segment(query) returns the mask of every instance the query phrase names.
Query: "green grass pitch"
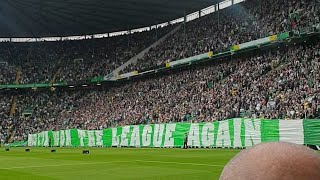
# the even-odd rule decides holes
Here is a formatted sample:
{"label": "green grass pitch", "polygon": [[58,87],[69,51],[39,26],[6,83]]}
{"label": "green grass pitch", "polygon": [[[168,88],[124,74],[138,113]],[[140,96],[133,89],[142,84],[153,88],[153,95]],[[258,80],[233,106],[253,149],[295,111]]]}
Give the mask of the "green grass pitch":
{"label": "green grass pitch", "polygon": [[2,147],[0,150],[0,179],[21,179],[25,180],[32,179],[91,179],[89,180],[102,179],[163,179],[167,180],[172,179],[184,179],[218,179],[221,172],[225,164],[234,156],[239,152],[239,150],[227,149],[190,149],[186,150],[180,149],[171,149],[117,148],[89,148],[90,154],[85,155],[81,152],[86,148],[56,148],[56,153],[51,153],[49,148],[30,148],[31,152],[24,152],[25,148],[10,148],[9,153]]}

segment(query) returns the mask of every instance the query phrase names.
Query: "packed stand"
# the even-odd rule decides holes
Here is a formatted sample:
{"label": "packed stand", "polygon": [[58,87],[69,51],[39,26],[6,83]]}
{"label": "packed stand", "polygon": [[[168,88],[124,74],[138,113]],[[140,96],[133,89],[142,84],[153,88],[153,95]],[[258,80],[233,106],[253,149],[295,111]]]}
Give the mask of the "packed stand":
{"label": "packed stand", "polygon": [[59,94],[51,93],[38,93],[32,94],[27,95],[22,95],[18,96],[18,100],[17,113],[19,116],[19,122],[21,123],[16,124],[16,129],[15,140],[21,140],[26,139],[28,134],[34,132],[38,132],[43,129],[58,130],[62,129],[66,127],[68,123],[65,119],[59,119],[60,115],[59,114],[64,112],[69,113],[74,109],[75,105],[76,99],[80,99],[79,93],[63,93]]}
{"label": "packed stand", "polygon": [[12,81],[16,76],[17,72],[20,70],[22,74],[19,82],[23,84],[38,82],[37,83],[49,82],[54,72],[53,68],[57,62],[57,60],[62,52],[63,48],[61,47],[55,46],[55,44],[42,42],[43,43],[15,43],[5,42],[0,44],[0,60],[9,64],[3,68],[8,69],[2,73],[5,78],[3,83],[10,84],[16,83]]}
{"label": "packed stand", "polygon": [[94,77],[103,76],[107,75],[117,68],[123,64],[153,43],[159,38],[172,30],[176,26],[170,26],[157,30],[159,32],[155,32],[156,30],[149,31],[141,33],[136,33],[128,35],[123,36],[119,36],[111,38],[88,40],[76,42],[77,41],[70,41],[72,50],[60,64],[60,69],[56,81],[68,80],[69,81],[87,80]]}
{"label": "packed stand", "polygon": [[52,42],[22,43],[16,43],[6,42],[0,43],[0,84],[14,84],[17,72],[21,71],[21,78],[18,82],[22,84],[43,83],[66,81],[88,80],[96,76],[105,76],[156,41],[159,38],[172,30],[175,26],[171,25],[155,30],[107,38]]}
{"label": "packed stand", "polygon": [[16,71],[15,67],[10,66],[9,67],[7,63],[5,63],[1,64],[1,60],[0,63],[0,84],[13,84],[15,82],[16,78]]}
{"label": "packed stand", "polygon": [[19,96],[18,111],[21,115],[23,111],[31,107],[32,111],[31,115],[23,117],[24,119],[17,128],[17,139],[25,139],[28,133],[39,132],[45,130],[53,130],[73,128],[86,129],[101,129],[109,127],[138,124],[151,123],[190,122],[209,122],[238,117],[278,119],[320,118],[320,44],[308,44],[269,50],[230,59],[224,59],[211,65],[198,66],[171,74],[127,83],[107,90],[97,90],[49,93],[37,93]]}
{"label": "packed stand", "polygon": [[9,96],[5,96],[1,95],[0,98],[0,144],[2,144],[6,142],[11,134],[11,133],[14,128],[14,119],[9,116],[10,107],[11,103],[11,97]]}
{"label": "packed stand", "polygon": [[239,44],[287,31],[294,31],[298,33],[304,27],[310,27],[315,24],[320,22],[320,0],[305,0],[301,1],[291,0],[270,0],[266,1],[260,0],[247,0],[245,2],[223,9],[218,13],[210,14],[190,22],[186,23],[186,28],[182,27],[177,33],[173,34],[162,43],[148,52],[142,59],[138,60],[137,64],[126,68],[123,72],[127,72],[135,70],[143,70],[150,69],[161,66],[164,66],[166,62],[177,60],[213,51],[215,53],[229,50],[232,45]]}

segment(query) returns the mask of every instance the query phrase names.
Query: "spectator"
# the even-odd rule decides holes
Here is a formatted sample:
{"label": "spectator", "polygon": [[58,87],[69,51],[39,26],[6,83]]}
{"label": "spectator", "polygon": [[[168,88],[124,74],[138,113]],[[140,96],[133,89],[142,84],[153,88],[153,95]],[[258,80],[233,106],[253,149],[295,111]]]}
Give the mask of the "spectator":
{"label": "spectator", "polygon": [[[190,122],[209,122],[242,116],[250,118],[285,119],[319,118],[320,62],[320,43],[313,43],[278,49],[272,49],[238,57],[234,59],[223,59],[209,66],[199,66],[178,72],[156,77],[127,83],[104,90],[98,90],[46,93],[31,93],[19,96],[17,112],[20,118],[16,127],[16,140],[27,138],[27,134],[47,130],[54,130],[74,128],[85,129],[100,129],[118,126],[151,123]],[[30,115],[25,115],[31,110]]]}

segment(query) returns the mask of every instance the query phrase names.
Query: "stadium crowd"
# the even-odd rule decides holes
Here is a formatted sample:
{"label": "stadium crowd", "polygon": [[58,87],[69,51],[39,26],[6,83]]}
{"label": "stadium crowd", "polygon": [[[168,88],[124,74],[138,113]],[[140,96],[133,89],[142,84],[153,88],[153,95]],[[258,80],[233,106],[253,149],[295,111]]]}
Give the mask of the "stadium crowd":
{"label": "stadium crowd", "polygon": [[[320,43],[312,44],[307,43],[290,47],[285,47],[266,50],[218,61],[210,65],[196,66],[189,69],[161,76],[139,80],[103,90],[74,91],[68,92],[64,91],[47,93],[31,93],[19,96],[18,101],[17,115],[19,115],[19,122],[16,126],[16,140],[26,139],[28,133],[39,132],[45,130],[53,130],[73,128],[88,129],[100,129],[117,126],[148,123],[191,122],[209,122],[238,117],[262,118],[271,119],[287,119],[316,118],[320,116]],[[31,113],[27,116],[23,114],[31,109]]]}
{"label": "stadium crowd", "polygon": [[[277,119],[320,118],[320,43],[315,42],[286,47],[258,51],[217,61],[208,65],[192,66],[188,69],[177,72],[166,73],[160,76],[132,81],[113,87],[101,90],[42,92],[30,92],[18,96],[16,112],[13,117],[8,117],[11,99],[5,96],[0,98],[0,105],[3,110],[0,114],[1,122],[0,139],[8,139],[13,128],[15,133],[14,140],[22,140],[27,138],[27,134],[48,130],[56,130],[73,128],[86,129],[100,129],[131,124],[179,122],[208,122],[238,117]],[[186,24],[186,29],[182,28],[157,47],[149,51],[143,59],[139,60],[137,65],[128,67],[124,72],[138,69],[151,68],[155,66],[162,65],[166,62],[192,56],[210,51],[219,52],[230,48],[231,44],[237,44],[289,30],[299,32],[301,27],[306,27],[319,21],[319,1],[274,0],[270,1],[250,0],[243,3],[222,10],[217,18],[217,13],[203,17]],[[106,75],[156,40],[154,31],[110,38],[73,41],[26,43],[0,43],[0,60],[10,64],[1,66],[0,83],[13,83],[16,78],[17,71],[21,71],[20,84],[33,83],[83,80],[97,76]],[[174,28],[170,26],[159,30],[158,34],[162,36]]]}
{"label": "stadium crowd", "polygon": [[270,0],[266,1],[258,0],[248,0],[243,3],[232,6],[225,9],[222,9],[220,13],[216,13],[197,19],[186,24],[186,28],[181,28],[178,32],[173,34],[165,41],[149,51],[143,58],[139,60],[135,66],[129,66],[124,72],[135,70],[151,69],[160,66],[164,66],[166,62],[182,59],[211,51],[215,53],[229,50],[232,45],[239,44],[265,37],[287,31],[298,31],[306,27],[310,27],[319,22],[320,12],[320,2],[317,0],[300,1],[292,0]]}
{"label": "stadium crowd", "polygon": [[16,79],[16,73],[21,70],[21,78],[18,82],[22,84],[43,83],[65,81],[88,80],[94,77],[107,75],[141,51],[173,29],[174,25],[169,26],[155,30],[114,37],[98,39],[92,39],[69,41],[26,43],[14,43],[8,42],[0,43],[0,68],[1,72],[0,79],[0,84],[14,84]]}
{"label": "stadium crowd", "polygon": [[8,64],[6,63],[2,64],[0,64],[0,84],[9,84],[14,82],[16,78],[16,69],[14,67],[6,65]]}
{"label": "stadium crowd", "polygon": [[[319,22],[320,6],[319,0],[300,1],[292,0],[274,0],[270,1],[252,0],[248,0],[242,3],[220,10],[219,13],[214,13],[189,22],[177,32],[173,34],[155,48],[151,49],[142,59],[138,60],[137,64],[126,68],[121,73],[128,72],[134,70],[150,69],[159,66],[164,66],[165,62],[172,61],[196,55],[210,51],[219,52],[229,49],[231,45],[242,43],[275,34],[290,30],[299,32],[301,28],[308,27]],[[0,84],[4,84],[14,83],[17,69],[21,70],[22,73],[19,82],[23,84],[68,81],[87,80],[97,76],[105,76],[137,54],[161,37],[171,31],[174,26],[171,26],[147,32],[137,33],[109,38],[72,41],[47,42],[35,43],[11,43],[9,42],[0,44],[0,62],[8,62],[7,66],[1,66]]]}
{"label": "stadium crowd", "polygon": [[14,119],[9,117],[9,114],[11,102],[11,97],[7,96],[2,96],[1,94],[0,99],[0,136],[0,144],[3,144],[8,137],[10,136],[11,132],[14,128]]}

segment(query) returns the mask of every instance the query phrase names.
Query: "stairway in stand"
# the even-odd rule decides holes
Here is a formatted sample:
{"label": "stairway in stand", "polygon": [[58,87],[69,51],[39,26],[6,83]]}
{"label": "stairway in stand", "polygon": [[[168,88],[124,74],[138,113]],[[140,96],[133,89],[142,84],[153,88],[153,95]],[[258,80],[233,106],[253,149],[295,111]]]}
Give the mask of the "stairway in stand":
{"label": "stairway in stand", "polygon": [[62,68],[60,66],[58,69],[51,80],[50,83],[51,84],[55,83],[56,81],[57,76],[60,74]]}
{"label": "stairway in stand", "polygon": [[[11,117],[9,118],[13,118],[15,116],[17,104],[17,97],[18,96],[14,95],[11,103],[9,116]],[[18,68],[16,74],[15,84],[20,84],[21,80],[21,77],[22,73],[21,68]],[[14,129],[14,126],[12,130],[9,138],[8,141],[10,143],[12,142],[16,132],[15,127]]]}

